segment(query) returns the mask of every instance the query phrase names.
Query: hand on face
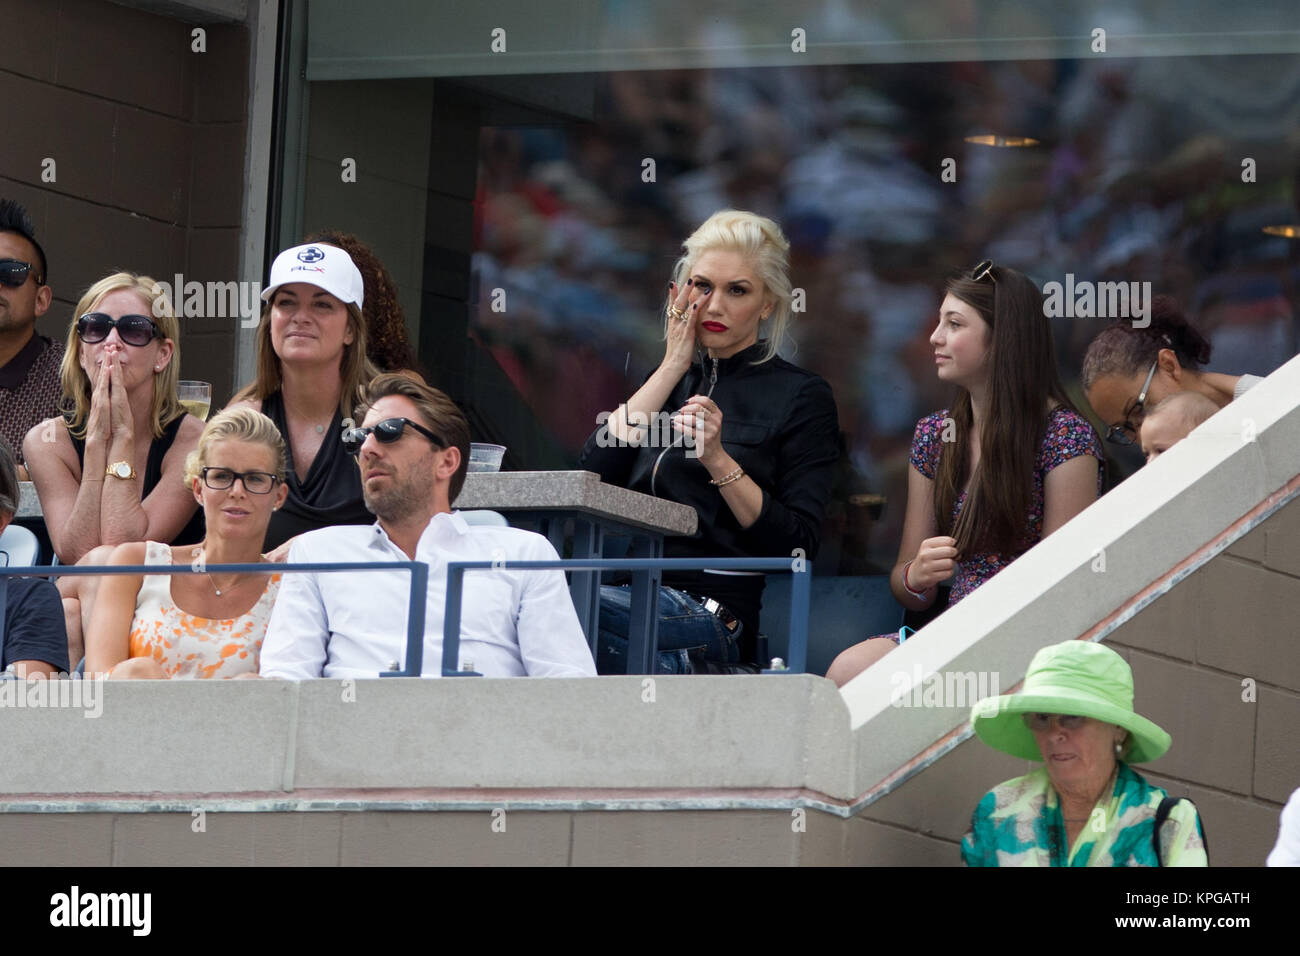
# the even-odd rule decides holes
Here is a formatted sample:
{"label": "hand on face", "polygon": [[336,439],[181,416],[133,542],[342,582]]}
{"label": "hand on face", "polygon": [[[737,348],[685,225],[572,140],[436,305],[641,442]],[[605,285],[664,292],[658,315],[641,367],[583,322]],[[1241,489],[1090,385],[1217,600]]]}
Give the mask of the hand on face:
{"label": "hand on face", "polygon": [[695,357],[701,300],[706,298],[694,284],[689,278],[681,288],[671,282],[667,309],[668,323],[666,348],[664,365],[683,375]]}
{"label": "hand on face", "polygon": [[87,441],[96,440],[106,441],[111,437],[113,428],[113,412],[110,392],[111,370],[113,359],[111,352],[105,359],[104,363],[95,368],[92,378],[93,387],[86,425],[86,433]]}
{"label": "hand on face", "polygon": [[[88,435],[127,435],[134,428],[130,416],[129,394],[138,388],[153,387],[154,379],[170,361],[175,347],[172,340],[154,338],[144,345],[130,345],[123,341],[118,328],[113,327],[102,341],[94,342],[81,341],[79,346],[81,367],[92,384],[91,417],[95,419],[94,409],[97,401],[102,403],[107,412],[107,424],[101,429],[91,428],[88,421]],[[104,295],[90,310],[118,320],[127,315],[151,315],[152,307],[144,297],[130,289],[119,289]]]}
{"label": "hand on face", "polygon": [[725,249],[710,249],[701,253],[692,266],[692,281],[700,294],[695,325],[699,342],[715,357],[728,358],[757,342],[761,320],[770,316],[776,305],[772,295],[766,291],[755,264],[736,251]]}

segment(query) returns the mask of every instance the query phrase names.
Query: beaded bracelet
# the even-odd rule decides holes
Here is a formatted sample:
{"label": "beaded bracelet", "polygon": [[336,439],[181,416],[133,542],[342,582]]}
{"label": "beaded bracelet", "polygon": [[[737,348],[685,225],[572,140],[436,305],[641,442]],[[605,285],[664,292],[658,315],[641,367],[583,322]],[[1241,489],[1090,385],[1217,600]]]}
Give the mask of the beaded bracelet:
{"label": "beaded bracelet", "polygon": [[738,467],[735,470],[720,479],[710,479],[710,484],[721,487],[736,481],[743,477],[745,473],[742,468]]}

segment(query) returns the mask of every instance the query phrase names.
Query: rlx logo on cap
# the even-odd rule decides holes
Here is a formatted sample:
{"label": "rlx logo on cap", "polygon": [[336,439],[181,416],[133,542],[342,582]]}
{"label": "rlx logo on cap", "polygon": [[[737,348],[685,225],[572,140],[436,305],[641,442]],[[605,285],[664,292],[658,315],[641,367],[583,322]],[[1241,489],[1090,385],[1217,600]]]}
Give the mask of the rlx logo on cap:
{"label": "rlx logo on cap", "polygon": [[310,247],[298,252],[297,257],[300,261],[309,263],[318,261],[325,258],[325,254],[319,249],[315,247]]}

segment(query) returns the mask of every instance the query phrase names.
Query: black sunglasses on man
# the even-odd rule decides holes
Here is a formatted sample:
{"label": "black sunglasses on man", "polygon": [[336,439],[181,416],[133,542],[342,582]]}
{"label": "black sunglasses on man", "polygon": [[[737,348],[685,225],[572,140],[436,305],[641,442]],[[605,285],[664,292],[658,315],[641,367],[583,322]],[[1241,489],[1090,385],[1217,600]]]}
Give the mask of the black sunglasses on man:
{"label": "black sunglasses on man", "polygon": [[[0,284],[12,288],[18,288],[24,284],[34,268],[32,264],[14,259],[0,259]],[[38,287],[44,284],[44,277],[37,274],[35,281]]]}
{"label": "black sunglasses on man", "polygon": [[390,444],[397,442],[402,436],[404,428],[408,426],[426,437],[438,448],[446,448],[448,444],[437,435],[410,419],[400,417],[387,419],[370,426],[349,428],[343,431],[342,442],[346,451],[354,457],[359,455],[362,446],[367,436],[373,433],[379,443]]}

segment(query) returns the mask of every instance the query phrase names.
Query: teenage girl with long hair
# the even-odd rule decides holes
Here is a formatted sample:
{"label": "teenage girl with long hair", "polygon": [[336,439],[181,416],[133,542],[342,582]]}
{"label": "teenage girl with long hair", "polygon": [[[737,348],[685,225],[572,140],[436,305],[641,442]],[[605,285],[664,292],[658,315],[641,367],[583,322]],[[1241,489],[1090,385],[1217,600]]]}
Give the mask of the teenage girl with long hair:
{"label": "teenage girl with long hair", "polygon": [[[1042,294],[1030,279],[1018,271],[984,262],[970,273],[949,280],[932,337],[938,378],[959,387],[953,405],[918,421],[911,449],[907,508],[898,559],[890,577],[891,589],[903,606],[920,612],[933,606],[939,582],[954,577],[947,605],[955,604],[1048,534],[1052,533],[1094,501],[1101,490],[1101,445],[1092,428],[1067,397],[1057,371],[1050,321],[1044,315]],[[898,635],[880,635],[850,647],[836,658],[826,676],[841,686],[897,646]]]}

